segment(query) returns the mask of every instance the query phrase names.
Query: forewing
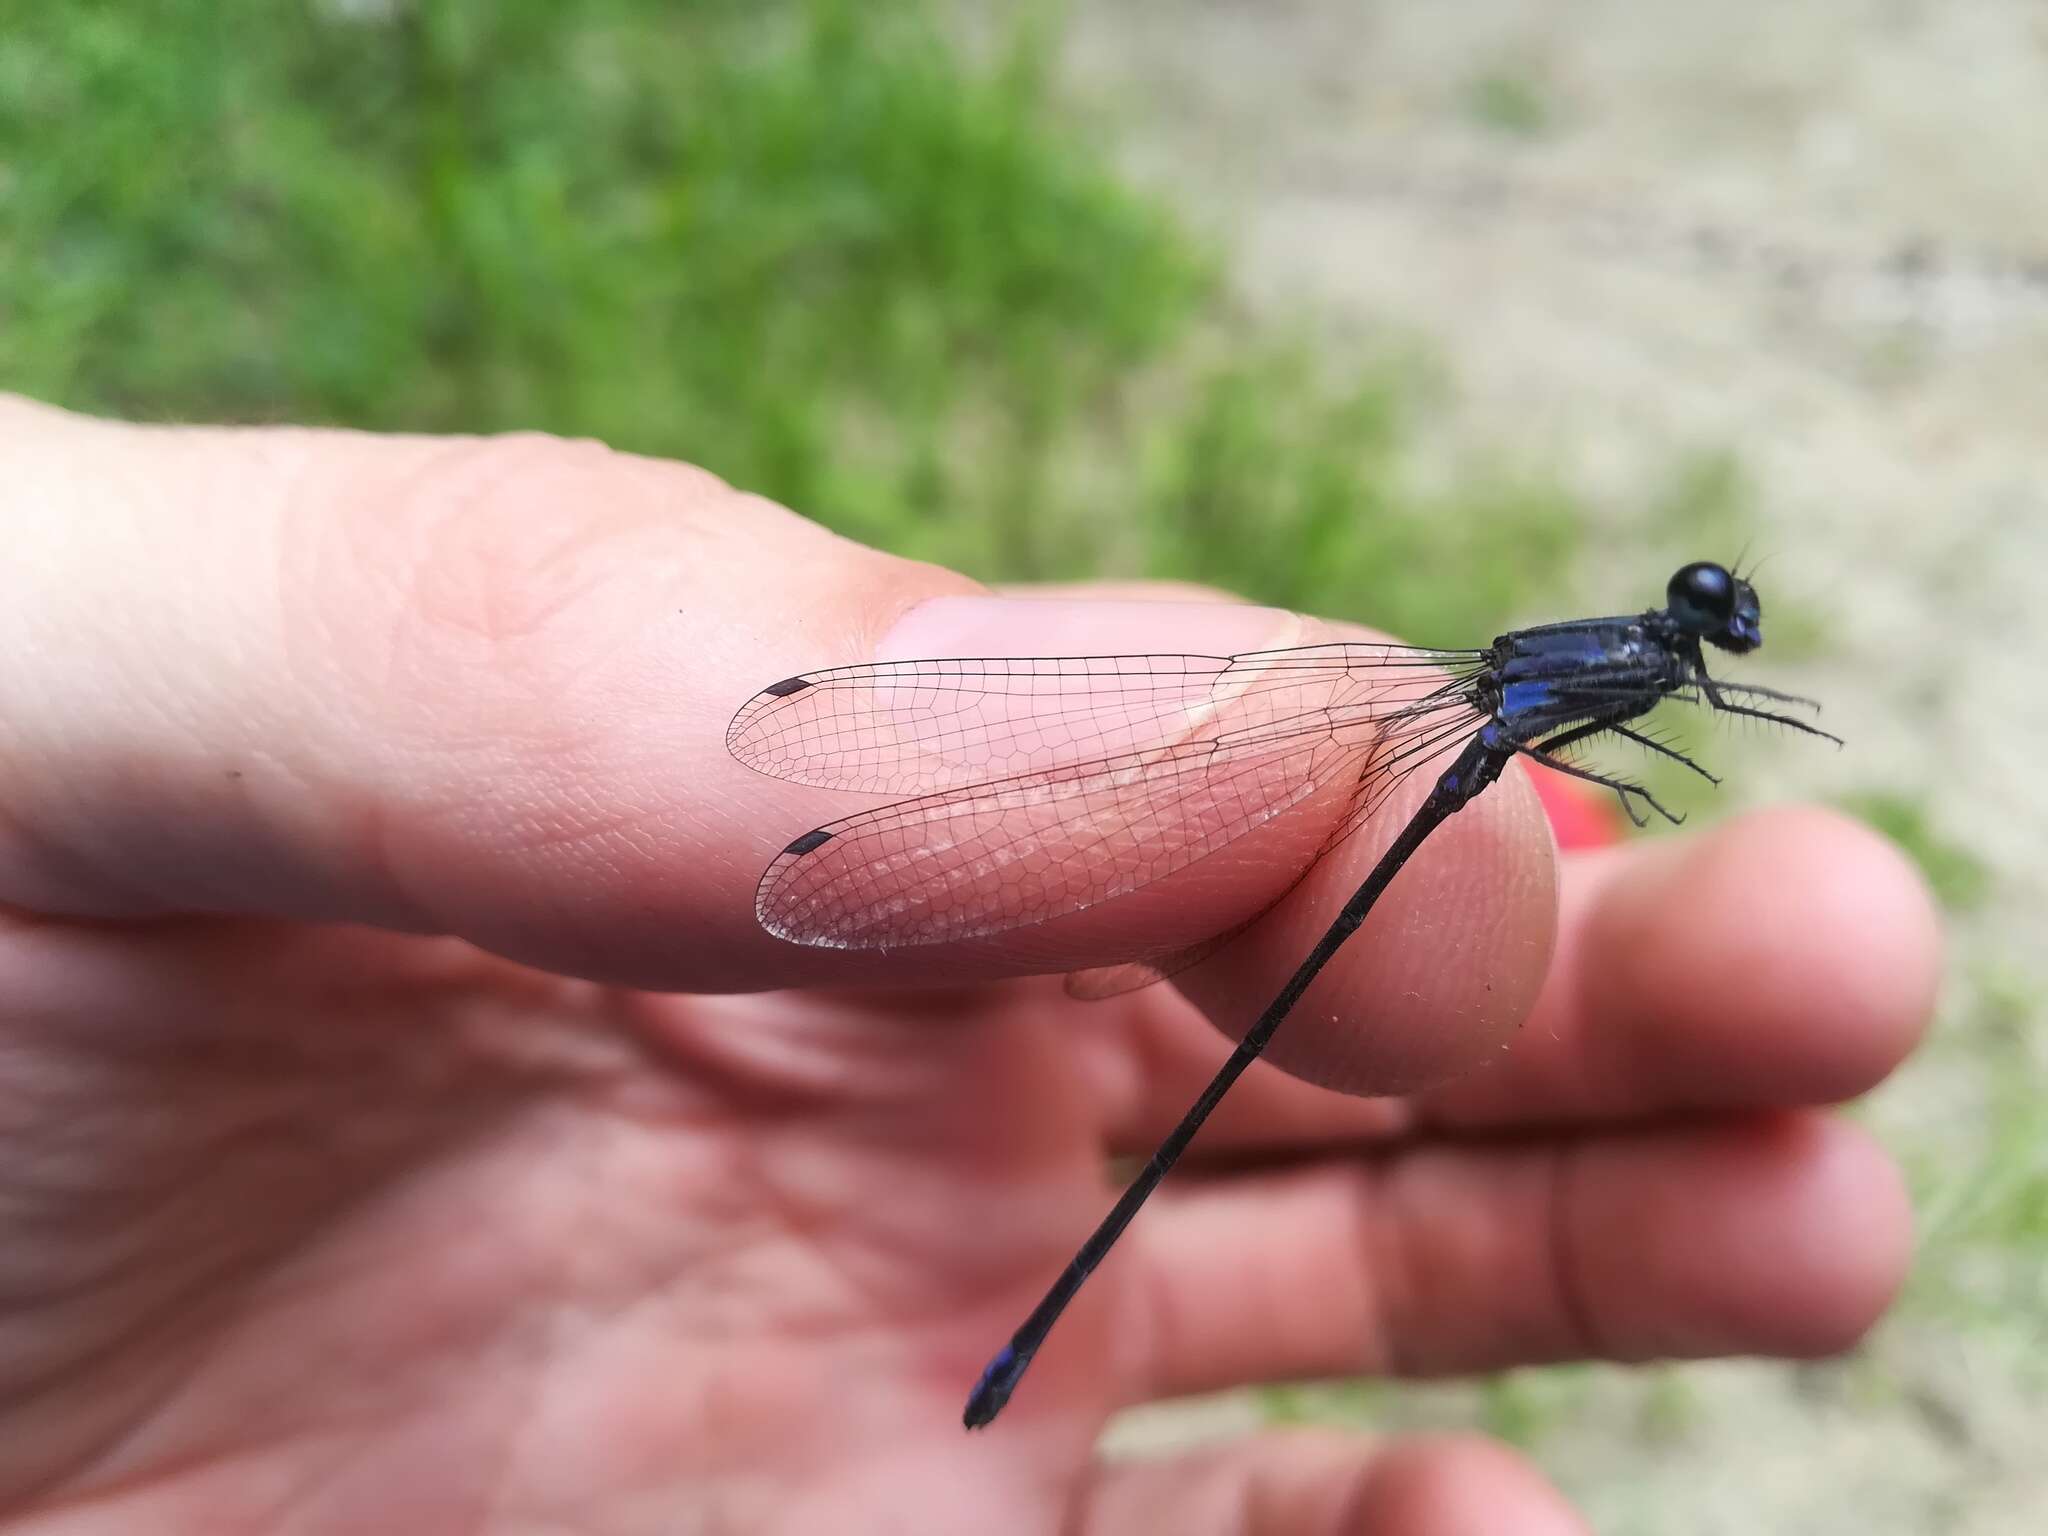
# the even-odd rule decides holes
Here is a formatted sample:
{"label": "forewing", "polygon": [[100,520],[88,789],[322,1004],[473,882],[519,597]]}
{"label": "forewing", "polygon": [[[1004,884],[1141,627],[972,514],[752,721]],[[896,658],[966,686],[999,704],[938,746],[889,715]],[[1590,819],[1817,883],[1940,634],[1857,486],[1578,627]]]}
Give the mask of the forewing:
{"label": "forewing", "polygon": [[[771,864],[759,887],[756,912],[769,931],[796,942],[852,949],[963,940],[1028,926],[1137,890],[1218,850],[1347,774],[1365,796],[1382,790],[1366,767],[1426,730],[1471,719],[1471,706],[1440,670],[1332,665],[1345,652],[1386,648],[1330,647],[1305,665],[1301,653],[1284,653],[1290,664],[1242,668],[1239,686],[1215,704],[1217,674],[1210,674],[1203,707],[1174,706],[1182,740],[1091,760],[1063,762],[993,781],[954,786],[843,819],[798,838]],[[944,735],[927,731],[919,739],[946,744],[915,759],[922,765],[949,763],[962,748]],[[899,717],[907,728],[928,718],[914,710]],[[1147,717],[1146,732],[1159,730],[1161,710]]]}
{"label": "forewing", "polygon": [[1202,740],[1100,764],[944,791],[846,818],[800,837],[770,864],[757,893],[757,914],[768,931],[795,942],[845,948],[879,948],[962,940],[1035,924],[1135,890],[1217,850],[1301,801],[1332,773],[1363,758],[1370,742],[1345,739],[1322,726],[1234,747]]}
{"label": "forewing", "polygon": [[1361,758],[1355,790],[1346,812],[1312,858],[1304,862],[1297,877],[1260,909],[1232,928],[1192,944],[1137,957],[1120,964],[1071,972],[1067,979],[1067,992],[1080,999],[1099,1000],[1143,988],[1185,971],[1225,949],[1296,888],[1325,855],[1357,833],[1403,781],[1445,749],[1467,739],[1480,717],[1462,701],[1441,696],[1424,700],[1397,717],[1381,721],[1373,745]]}
{"label": "forewing", "polygon": [[1102,765],[1225,732],[1270,729],[1341,694],[1355,714],[1401,708],[1441,682],[1445,672],[1469,669],[1473,654],[1374,644],[1334,644],[1224,657],[1177,655],[909,661],[822,670],[785,679],[747,701],[728,728],[728,747],[737,760],[769,776],[811,785],[899,795],[917,795],[1070,768]]}

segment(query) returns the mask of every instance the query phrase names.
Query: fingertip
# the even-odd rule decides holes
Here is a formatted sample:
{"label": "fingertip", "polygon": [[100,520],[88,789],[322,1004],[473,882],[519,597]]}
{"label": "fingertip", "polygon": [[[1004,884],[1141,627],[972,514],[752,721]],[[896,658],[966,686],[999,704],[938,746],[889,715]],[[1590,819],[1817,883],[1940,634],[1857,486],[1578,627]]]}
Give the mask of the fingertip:
{"label": "fingertip", "polygon": [[[1498,784],[1446,821],[1402,867],[1360,927],[1302,998],[1266,1055],[1286,1071],[1327,1088],[1372,1095],[1413,1092],[1494,1059],[1529,1014],[1544,983],[1558,927],[1556,846],[1542,802],[1524,774],[1511,765]],[[1187,987],[1206,1012],[1231,1034],[1242,1034],[1324,933],[1426,796],[1440,764],[1421,768],[1360,832],[1323,859],[1285,899]]]}
{"label": "fingertip", "polygon": [[1735,820],[1701,841],[1691,873],[1705,904],[1742,915],[1749,938],[1725,963],[1752,988],[1811,1021],[1811,1030],[1831,1047],[1814,1065],[1835,1080],[1815,1077],[1809,1090],[1817,1102],[1845,1099],[1867,1090],[1898,1066],[1919,1043],[1931,1018],[1941,970],[1942,935],[1937,911],[1923,876],[1897,848],[1866,825],[1825,807],[1793,805],[1769,808]]}
{"label": "fingertip", "polygon": [[1599,1138],[1584,1144],[1571,1163],[1559,1228],[1563,1268],[1586,1336],[1574,1347],[1623,1360],[1749,1353],[1809,1359],[1838,1353],[1854,1345],[1887,1309],[1903,1282],[1911,1256],[1911,1213],[1900,1175],[1883,1150],[1862,1130],[1825,1111],[1798,1110],[1762,1113],[1745,1121]]}
{"label": "fingertip", "polygon": [[1409,1438],[1391,1445],[1377,1460],[1355,1508],[1355,1518],[1343,1528],[1348,1532],[1400,1532],[1407,1536],[1494,1536],[1506,1530],[1521,1536],[1584,1536],[1587,1526],[1556,1489],[1525,1459],[1505,1445],[1474,1434],[1441,1434]]}
{"label": "fingertip", "polygon": [[1765,1152],[1789,1171],[1781,1201],[1758,1204],[1767,1226],[1756,1234],[1756,1248],[1780,1255],[1792,1279],[1777,1292],[1788,1304],[1782,1309],[1784,1353],[1814,1356],[1834,1355],[1854,1346],[1892,1305],[1910,1272],[1913,1249],[1913,1210],[1903,1176],[1896,1162],[1865,1129],[1837,1115],[1788,1115],[1765,1131]]}
{"label": "fingertip", "polygon": [[1741,816],[1695,836],[1654,841],[1596,858],[1584,871],[1593,885],[1572,935],[1572,1002],[1610,1042],[1632,1041],[1637,1073],[1683,1090],[1697,1102],[1832,1103],[1866,1092],[1911,1053],[1927,1027],[1940,974],[1941,933],[1925,881],[1893,846],[1851,818],[1823,808],[1788,805]]}
{"label": "fingertip", "polygon": [[[1710,851],[1732,879],[1745,860],[1755,859],[1759,924],[1803,937],[1811,949],[1842,961],[1825,989],[1805,988],[1817,1009],[1830,1010],[1853,1030],[1850,1038],[1862,1048],[1846,1093],[1860,1092],[1901,1063],[1919,1045],[1931,1018],[1942,975],[1944,940],[1938,909],[1924,875],[1898,847],[1864,823],[1825,807],[1784,805],[1732,823],[1725,845]],[[1794,976],[1785,977],[1788,990],[1799,991]],[[1801,872],[1812,884],[1802,891]]]}

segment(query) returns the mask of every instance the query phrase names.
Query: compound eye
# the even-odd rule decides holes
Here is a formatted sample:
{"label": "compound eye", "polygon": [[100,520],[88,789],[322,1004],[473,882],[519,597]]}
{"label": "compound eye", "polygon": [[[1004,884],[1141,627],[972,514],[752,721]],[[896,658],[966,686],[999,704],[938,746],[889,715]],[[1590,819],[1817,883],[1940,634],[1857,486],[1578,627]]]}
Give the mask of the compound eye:
{"label": "compound eye", "polygon": [[1669,581],[1667,596],[1671,612],[1688,632],[1705,636],[1723,631],[1734,619],[1737,597],[1735,579],[1726,568],[1712,562],[1696,562],[1680,569]]}

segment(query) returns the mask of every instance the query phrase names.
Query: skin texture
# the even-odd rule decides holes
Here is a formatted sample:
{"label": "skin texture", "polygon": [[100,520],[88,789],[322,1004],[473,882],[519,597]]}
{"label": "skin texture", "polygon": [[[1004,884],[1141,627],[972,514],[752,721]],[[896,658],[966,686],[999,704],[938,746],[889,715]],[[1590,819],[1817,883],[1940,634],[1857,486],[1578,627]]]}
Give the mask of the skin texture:
{"label": "skin texture", "polygon": [[795,833],[872,801],[761,779],[726,757],[724,723],[750,692],[789,672],[876,657],[963,653],[975,637],[1037,653],[1122,626],[1152,649],[1234,650],[1322,633],[1266,611],[1102,591],[1095,609],[986,601],[965,579],[862,549],[697,472],[580,444],[123,428],[0,400],[12,548],[0,584],[0,1530],[12,1532],[863,1532],[1544,1533],[1581,1527],[1529,1465],[1488,1443],[1283,1432],[1156,1462],[1098,1462],[1091,1447],[1109,1411],[1170,1394],[1318,1373],[1470,1371],[1534,1360],[1839,1351],[1881,1314],[1908,1262],[1909,1217],[1895,1169],[1829,1107],[1877,1083],[1913,1047],[1932,1006],[1939,938],[1923,888],[1886,844],[1828,812],[1779,808],[1691,835],[1561,861],[1525,783],[1509,779],[1434,839],[1281,1034],[1280,1069],[1255,1067],[1068,1316],[997,1427],[971,1438],[957,1424],[966,1386],[1111,1198],[1103,1154],[1149,1151],[1372,856],[1371,835],[1349,843],[1186,984],[1081,1005],[1018,966],[1114,962],[1133,922],[1192,942],[1283,892],[1334,809],[1317,803],[1206,862],[1151,909],[1084,913],[1050,937],[878,955],[791,949],[757,928],[751,893],[766,860]]}

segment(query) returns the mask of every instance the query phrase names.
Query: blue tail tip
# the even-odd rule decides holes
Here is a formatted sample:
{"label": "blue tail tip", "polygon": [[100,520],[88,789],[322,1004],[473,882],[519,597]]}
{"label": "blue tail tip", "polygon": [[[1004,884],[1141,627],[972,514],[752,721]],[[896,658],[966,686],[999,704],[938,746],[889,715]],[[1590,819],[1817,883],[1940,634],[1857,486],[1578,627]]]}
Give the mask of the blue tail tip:
{"label": "blue tail tip", "polygon": [[963,1416],[963,1425],[970,1430],[979,1429],[992,1422],[1006,1404],[1021,1372],[1022,1367],[1012,1346],[1006,1345],[988,1362],[969,1397]]}

